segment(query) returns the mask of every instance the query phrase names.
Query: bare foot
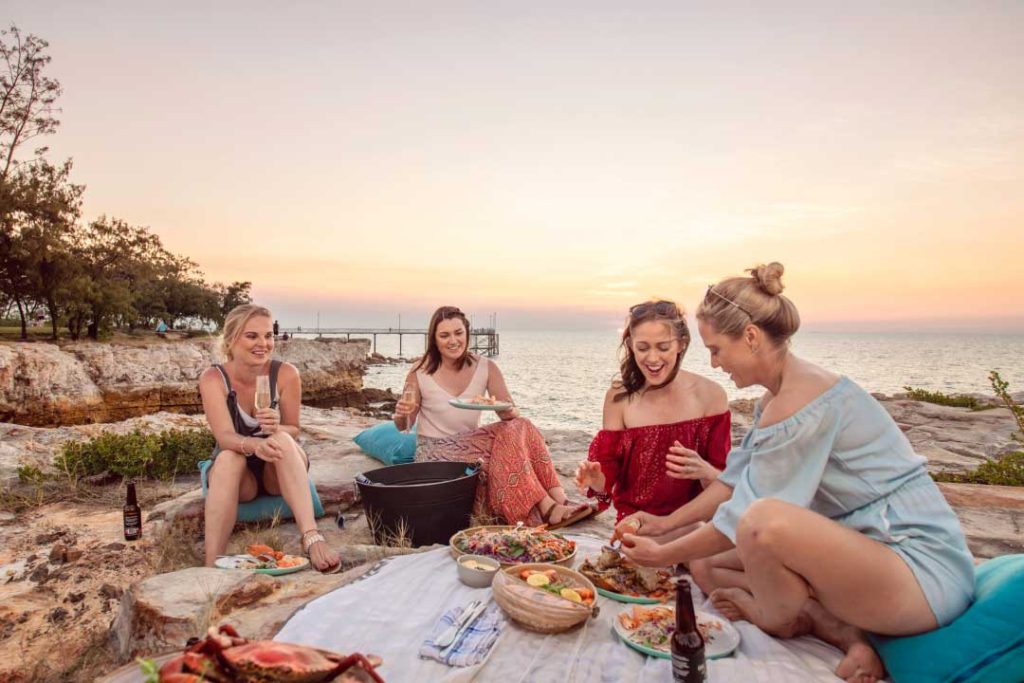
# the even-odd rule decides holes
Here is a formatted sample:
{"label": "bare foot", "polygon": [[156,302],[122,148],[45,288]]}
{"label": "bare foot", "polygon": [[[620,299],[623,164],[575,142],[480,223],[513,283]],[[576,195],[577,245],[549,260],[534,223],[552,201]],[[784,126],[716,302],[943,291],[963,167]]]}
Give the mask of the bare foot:
{"label": "bare foot", "polygon": [[754,600],[751,594],[739,588],[719,588],[712,591],[709,597],[715,608],[724,616],[731,621],[747,620],[754,624],[754,621],[744,609],[745,607],[749,609],[753,607]]}
{"label": "bare foot", "polygon": [[802,611],[793,619],[787,623],[779,625],[767,625],[761,617],[761,612],[755,598],[748,592],[740,588],[732,587],[723,587],[715,590],[711,593],[710,598],[714,607],[731,621],[746,620],[773,636],[786,639],[800,636],[811,632],[813,625],[811,617]]}
{"label": "bare foot", "polygon": [[842,650],[845,654],[835,672],[837,676],[851,683],[874,683],[885,676],[885,669],[879,657],[867,640],[863,631],[840,620],[830,613],[816,600],[810,599],[806,604],[802,612],[813,622],[813,631],[814,635]]}
{"label": "bare foot", "polygon": [[339,565],[341,561],[340,555],[328,547],[327,542],[319,541],[311,545],[309,551],[311,562],[316,569],[321,572],[327,571]]}

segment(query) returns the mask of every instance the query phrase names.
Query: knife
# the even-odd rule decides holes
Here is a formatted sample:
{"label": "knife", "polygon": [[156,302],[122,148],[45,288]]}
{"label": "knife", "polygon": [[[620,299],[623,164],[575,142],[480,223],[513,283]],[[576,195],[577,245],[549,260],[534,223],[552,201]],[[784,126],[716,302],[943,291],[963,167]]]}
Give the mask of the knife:
{"label": "knife", "polygon": [[487,603],[482,602],[473,609],[469,617],[461,626],[452,640],[453,641],[441,650],[441,655],[446,656],[455,647],[463,633],[471,627],[479,617],[483,614],[487,607]]}
{"label": "knife", "polygon": [[474,600],[466,606],[458,619],[445,631],[438,637],[434,644],[440,648],[445,648],[454,642],[461,629],[469,620],[473,611],[482,604],[479,600]]}

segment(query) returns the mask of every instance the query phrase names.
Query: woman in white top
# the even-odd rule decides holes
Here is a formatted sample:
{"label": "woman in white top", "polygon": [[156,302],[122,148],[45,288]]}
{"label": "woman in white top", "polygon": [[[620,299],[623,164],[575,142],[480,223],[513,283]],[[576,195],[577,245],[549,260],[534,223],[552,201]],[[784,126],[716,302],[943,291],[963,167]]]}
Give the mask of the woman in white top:
{"label": "woman in white top", "polygon": [[521,417],[515,407],[496,413],[502,421],[479,428],[481,411],[456,408],[448,402],[456,398],[467,400],[487,394],[503,403],[514,403],[500,371],[492,361],[469,352],[469,321],[458,307],[444,306],[435,311],[430,320],[426,353],[408,374],[402,399],[397,404],[394,417],[395,425],[404,431],[417,423],[417,460],[482,462],[483,485],[479,487],[476,512],[500,517],[509,522],[547,523],[551,529],[574,523],[592,514],[595,509],[587,504],[570,503],[554,469],[543,437],[532,423]]}
{"label": "woman in white top", "polygon": [[[308,458],[298,445],[301,384],[299,373],[293,365],[271,360],[274,343],[271,312],[264,307],[246,304],[234,308],[225,319],[221,350],[228,359],[224,364],[208,368],[200,377],[199,386],[206,417],[217,444],[208,476],[209,488],[205,504],[205,562],[208,567],[224,552],[236,520],[238,502],[248,502],[262,494],[282,495],[295,516],[296,523],[302,533],[302,543],[314,566],[321,571],[335,571],[341,567],[340,557],[326,545],[324,536],[318,531],[308,481]],[[272,388],[272,397],[280,398],[280,410],[274,407],[255,409],[257,376],[277,374],[277,386]]]}

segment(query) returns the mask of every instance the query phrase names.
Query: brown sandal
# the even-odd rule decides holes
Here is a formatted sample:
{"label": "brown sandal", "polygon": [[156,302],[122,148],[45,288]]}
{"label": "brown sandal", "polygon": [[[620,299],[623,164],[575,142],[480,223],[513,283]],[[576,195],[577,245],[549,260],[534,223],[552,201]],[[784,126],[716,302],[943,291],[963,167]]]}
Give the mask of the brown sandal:
{"label": "brown sandal", "polygon": [[[587,503],[583,503],[576,505],[570,505],[554,502],[546,511],[542,511],[538,504],[538,513],[548,529],[553,530],[559,529],[576,523],[593,515],[596,511],[594,507]],[[575,512],[572,512],[566,517],[557,522],[550,522],[551,514],[556,506],[565,507],[571,511],[575,509]]]}
{"label": "brown sandal", "polygon": [[[310,559],[310,564],[314,569],[316,568],[310,552],[313,545],[320,543],[326,544],[326,539],[318,529],[312,529],[302,534],[302,544],[305,554]],[[340,571],[342,564],[340,556],[338,562],[322,570],[317,570],[324,574],[332,574]]]}

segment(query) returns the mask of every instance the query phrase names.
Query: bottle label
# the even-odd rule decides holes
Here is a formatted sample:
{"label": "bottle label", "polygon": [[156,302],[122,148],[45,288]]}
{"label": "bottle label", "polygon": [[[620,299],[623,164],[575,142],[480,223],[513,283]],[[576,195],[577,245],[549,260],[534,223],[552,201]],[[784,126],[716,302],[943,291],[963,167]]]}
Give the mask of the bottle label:
{"label": "bottle label", "polygon": [[141,514],[136,512],[124,513],[124,533],[126,538],[135,538],[141,535]]}
{"label": "bottle label", "polygon": [[696,653],[686,656],[681,656],[673,655],[671,659],[672,665],[673,680],[680,683],[695,683],[702,682],[707,680],[706,666],[705,658]]}

